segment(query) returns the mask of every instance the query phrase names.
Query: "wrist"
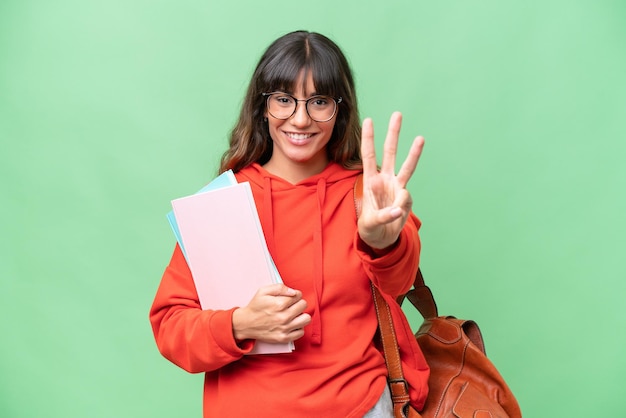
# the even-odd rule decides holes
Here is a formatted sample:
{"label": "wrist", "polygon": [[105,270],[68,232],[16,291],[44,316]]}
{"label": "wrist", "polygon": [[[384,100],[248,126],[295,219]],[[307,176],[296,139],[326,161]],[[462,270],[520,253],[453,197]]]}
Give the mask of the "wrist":
{"label": "wrist", "polygon": [[234,338],[238,344],[246,340],[250,339],[248,335],[246,335],[245,330],[245,326],[243,325],[245,322],[245,312],[243,312],[242,308],[236,308],[232,314],[232,333]]}

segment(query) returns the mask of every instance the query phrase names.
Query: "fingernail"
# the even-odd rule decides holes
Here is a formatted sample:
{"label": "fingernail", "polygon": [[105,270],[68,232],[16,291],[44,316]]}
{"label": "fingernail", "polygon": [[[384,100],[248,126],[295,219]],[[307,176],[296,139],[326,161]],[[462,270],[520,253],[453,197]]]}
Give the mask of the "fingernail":
{"label": "fingernail", "polygon": [[394,207],[390,209],[390,215],[394,217],[398,217],[402,215],[402,210],[398,207]]}

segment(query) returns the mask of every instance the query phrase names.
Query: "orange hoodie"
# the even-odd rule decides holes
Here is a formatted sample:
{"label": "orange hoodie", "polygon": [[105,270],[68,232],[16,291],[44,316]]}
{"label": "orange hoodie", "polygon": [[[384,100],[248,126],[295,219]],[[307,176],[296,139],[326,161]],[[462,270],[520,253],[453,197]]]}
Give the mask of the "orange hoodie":
{"label": "orange hoodie", "polygon": [[289,354],[245,355],[252,349],[252,342],[237,345],[232,333],[232,309],[224,311],[201,310],[190,272],[178,245],[165,271],[150,312],[150,318],[158,348],[166,358],[191,373],[205,372],[204,399],[204,417],[356,417],[361,417],[376,403],[386,385],[386,368],[383,357],[373,343],[377,326],[370,285],[371,280],[381,290],[391,304],[400,345],[411,383],[412,401],[421,408],[427,392],[428,368],[403,315],[393,299],[408,290],[417,270],[419,254],[419,221],[413,214],[408,220],[394,249],[382,257],[374,258],[357,234],[353,189],[357,171],[347,170],[332,162],[322,173],[293,185],[254,164],[236,173],[237,181],[250,183],[269,250],[286,285],[302,292],[312,318],[302,338],[295,341],[295,351]]}

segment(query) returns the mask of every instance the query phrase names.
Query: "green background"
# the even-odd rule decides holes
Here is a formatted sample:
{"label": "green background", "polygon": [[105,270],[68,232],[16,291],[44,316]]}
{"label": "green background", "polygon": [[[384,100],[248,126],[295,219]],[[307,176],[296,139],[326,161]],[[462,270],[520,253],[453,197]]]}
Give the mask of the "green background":
{"label": "green background", "polygon": [[[427,137],[425,152],[410,187],[423,227],[422,269],[436,296],[441,313],[475,319],[482,328],[488,352],[517,396],[526,417],[622,416],[625,408],[626,272],[624,261],[626,222],[626,126],[626,3],[620,0],[558,1],[358,1],[274,2],[156,1],[3,0],[0,4],[0,257],[0,417],[201,417],[202,375],[190,375],[163,359],[155,348],[147,313],[175,241],[164,218],[172,199],[194,192],[213,177],[253,68],[265,47],[280,34],[301,28],[322,32],[337,41],[349,58],[355,73],[362,117],[373,117],[380,147],[391,112],[403,111],[402,151],[417,133]],[[415,312],[408,313],[415,328],[420,322]]]}

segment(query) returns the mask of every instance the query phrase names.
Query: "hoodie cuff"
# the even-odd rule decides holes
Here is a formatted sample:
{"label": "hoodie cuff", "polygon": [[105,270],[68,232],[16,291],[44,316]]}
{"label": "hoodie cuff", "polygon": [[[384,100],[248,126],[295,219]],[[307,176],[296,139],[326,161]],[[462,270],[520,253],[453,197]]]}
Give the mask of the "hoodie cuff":
{"label": "hoodie cuff", "polygon": [[[232,319],[233,313],[236,308],[222,311],[217,311],[213,314],[209,323],[209,328],[210,335],[212,335],[216,344],[226,353],[233,356],[240,356],[248,353],[253,349],[255,342],[254,340],[245,340],[238,342],[235,340],[232,330]],[[230,330],[230,332],[225,332],[225,330]]]}
{"label": "hoodie cuff", "polygon": [[375,250],[368,245],[362,240],[357,231],[355,235],[355,239],[354,244],[360,259],[375,268],[384,268],[393,266],[405,255],[407,248],[407,232],[403,229],[395,243],[388,247],[382,250]]}

